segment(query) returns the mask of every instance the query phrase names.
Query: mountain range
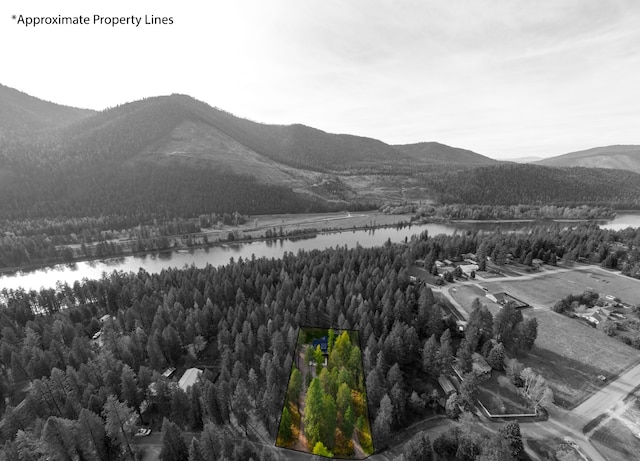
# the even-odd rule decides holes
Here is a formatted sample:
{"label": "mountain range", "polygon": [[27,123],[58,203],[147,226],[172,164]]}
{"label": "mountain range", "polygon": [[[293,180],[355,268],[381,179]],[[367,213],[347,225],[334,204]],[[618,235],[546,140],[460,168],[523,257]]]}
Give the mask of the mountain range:
{"label": "mountain range", "polygon": [[[0,190],[5,198],[0,207],[0,216],[85,215],[89,213],[119,213],[122,208],[130,213],[145,213],[165,215],[187,210],[192,214],[213,211],[232,211],[236,207],[247,213],[303,211],[377,206],[383,202],[425,200],[470,201],[467,192],[476,169],[488,178],[491,172],[509,172],[509,182],[528,185],[532,175],[543,183],[546,178],[556,180],[558,175],[553,168],[498,161],[472,151],[431,142],[402,145],[391,145],[376,139],[346,134],[334,134],[303,125],[268,125],[241,118],[185,95],[158,96],[120,105],[98,112],[54,104],[0,84]],[[580,174],[571,173],[569,183],[583,193],[569,201],[588,203],[623,203],[632,207],[634,202],[615,194],[604,195],[581,181]],[[616,190],[622,180],[640,184],[636,176],[628,177],[628,171],[604,175],[596,170],[583,175],[600,184],[604,181]],[[601,148],[588,155],[569,154],[557,157],[559,166],[604,156]],[[504,189],[503,181],[481,184],[488,201],[504,201],[508,193],[493,193],[489,189]],[[544,202],[534,187],[518,197],[523,202]],[[638,154],[629,145],[615,154],[618,164]]]}
{"label": "mountain range", "polygon": [[566,166],[579,166],[593,168],[620,169],[630,171],[640,172],[640,145],[611,145],[613,146],[600,147],[569,153],[537,161],[535,163],[541,165],[561,167]]}

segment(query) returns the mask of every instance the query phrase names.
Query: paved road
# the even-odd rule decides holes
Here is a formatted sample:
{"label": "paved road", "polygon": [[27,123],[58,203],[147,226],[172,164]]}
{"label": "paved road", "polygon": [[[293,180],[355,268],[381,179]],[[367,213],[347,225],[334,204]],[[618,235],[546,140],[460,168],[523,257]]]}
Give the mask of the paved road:
{"label": "paved road", "polygon": [[574,414],[583,418],[589,421],[610,409],[618,402],[622,400],[637,387],[640,386],[640,364],[638,364],[601,389],[573,410]]}

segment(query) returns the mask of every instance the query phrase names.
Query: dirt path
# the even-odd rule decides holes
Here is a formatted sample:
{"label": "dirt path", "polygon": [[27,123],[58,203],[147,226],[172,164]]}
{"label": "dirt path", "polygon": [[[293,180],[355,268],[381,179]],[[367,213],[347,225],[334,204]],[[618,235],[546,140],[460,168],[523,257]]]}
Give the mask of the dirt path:
{"label": "dirt path", "polygon": [[298,362],[300,371],[302,376],[303,390],[299,396],[298,405],[299,411],[301,416],[300,421],[299,436],[292,448],[301,451],[309,451],[308,444],[304,430],[304,424],[303,420],[306,396],[306,384],[307,374],[311,372],[308,365],[304,359],[304,353],[301,349],[298,353]]}
{"label": "dirt path", "polygon": [[361,446],[359,441],[359,437],[357,431],[354,430],[353,439],[352,437],[354,452],[353,458],[356,459],[363,459],[367,457],[368,456],[363,450]]}

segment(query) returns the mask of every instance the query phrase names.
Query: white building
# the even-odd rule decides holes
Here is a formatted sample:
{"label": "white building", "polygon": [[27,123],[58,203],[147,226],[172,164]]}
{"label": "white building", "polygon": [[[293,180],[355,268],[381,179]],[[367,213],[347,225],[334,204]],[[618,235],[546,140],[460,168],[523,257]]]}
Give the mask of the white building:
{"label": "white building", "polygon": [[194,385],[198,377],[202,372],[202,370],[195,368],[187,369],[180,379],[178,383],[179,387],[186,392],[188,388]]}

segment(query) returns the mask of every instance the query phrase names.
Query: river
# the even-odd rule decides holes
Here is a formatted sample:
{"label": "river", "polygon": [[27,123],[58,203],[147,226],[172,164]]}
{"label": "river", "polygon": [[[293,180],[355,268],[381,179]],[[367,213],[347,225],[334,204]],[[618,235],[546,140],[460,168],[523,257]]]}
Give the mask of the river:
{"label": "river", "polygon": [[[64,264],[0,275],[0,289],[16,289],[20,287],[28,290],[55,287],[58,282],[73,284],[76,280],[100,278],[104,272],[108,273],[114,270],[129,272],[136,272],[141,268],[150,273],[155,273],[170,267],[180,268],[192,265],[203,267],[209,264],[216,266],[227,264],[232,257],[236,260],[240,258],[246,259],[252,257],[281,258],[285,252],[296,253],[300,250],[324,249],[339,246],[355,247],[357,245],[368,247],[383,245],[389,239],[393,242],[401,242],[425,231],[431,235],[444,234],[451,235],[455,232],[463,232],[474,229],[490,231],[500,228],[504,230],[516,230],[528,227],[526,222],[481,223],[458,223],[433,223],[416,225],[399,228],[385,228],[369,230],[346,231],[330,233],[322,233],[312,238],[296,239],[282,239],[263,241],[243,242],[190,250],[171,251],[167,252]],[[621,214],[611,221],[601,225],[607,228],[616,229],[631,226],[640,227],[640,214]]]}

